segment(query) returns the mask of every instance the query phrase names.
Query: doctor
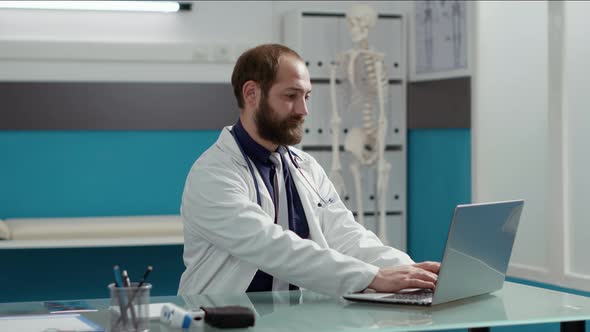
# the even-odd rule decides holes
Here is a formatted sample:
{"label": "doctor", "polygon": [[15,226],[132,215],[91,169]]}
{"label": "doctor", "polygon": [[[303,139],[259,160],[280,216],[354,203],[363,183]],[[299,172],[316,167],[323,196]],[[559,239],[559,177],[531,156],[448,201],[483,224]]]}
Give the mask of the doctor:
{"label": "doctor", "polygon": [[232,84],[240,112],[237,124],[223,129],[216,143],[195,162],[186,180],[181,209],[184,225],[184,261],[186,268],[180,280],[178,295],[228,293],[296,289],[300,287],[324,294],[338,296],[371,288],[379,292],[394,292],[407,287],[434,288],[440,263],[432,262],[414,263],[406,253],[384,245],[373,233],[360,226],[342,202],[324,171],[310,155],[290,146],[301,142],[303,122],[309,111],[306,104],[311,92],[310,76],[304,62],[296,52],[282,45],[266,44],[246,51],[237,61],[232,76]]}

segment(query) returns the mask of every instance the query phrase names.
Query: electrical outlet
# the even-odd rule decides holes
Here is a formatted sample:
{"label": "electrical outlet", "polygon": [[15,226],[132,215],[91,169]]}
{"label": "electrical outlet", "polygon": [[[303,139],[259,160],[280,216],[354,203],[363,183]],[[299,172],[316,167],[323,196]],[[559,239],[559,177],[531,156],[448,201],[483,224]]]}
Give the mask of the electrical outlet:
{"label": "electrical outlet", "polygon": [[233,61],[233,55],[232,48],[230,44],[217,44],[212,46],[212,56],[211,60],[214,62],[221,63],[232,63]]}
{"label": "electrical outlet", "polygon": [[193,62],[199,62],[201,63],[210,61],[210,49],[209,45],[197,45],[193,50],[192,54],[192,58]]}

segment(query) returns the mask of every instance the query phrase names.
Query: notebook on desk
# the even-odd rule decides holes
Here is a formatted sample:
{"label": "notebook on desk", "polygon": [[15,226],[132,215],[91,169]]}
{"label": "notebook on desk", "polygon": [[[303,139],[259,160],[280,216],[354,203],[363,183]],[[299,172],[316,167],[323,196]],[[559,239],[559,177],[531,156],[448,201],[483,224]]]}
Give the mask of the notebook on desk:
{"label": "notebook on desk", "polygon": [[395,293],[366,293],[348,294],[343,297],[348,300],[401,304],[434,305],[451,301],[488,293],[501,289],[504,282],[521,214],[524,204],[523,200],[461,205],[456,206],[451,224],[435,290],[411,289]]}

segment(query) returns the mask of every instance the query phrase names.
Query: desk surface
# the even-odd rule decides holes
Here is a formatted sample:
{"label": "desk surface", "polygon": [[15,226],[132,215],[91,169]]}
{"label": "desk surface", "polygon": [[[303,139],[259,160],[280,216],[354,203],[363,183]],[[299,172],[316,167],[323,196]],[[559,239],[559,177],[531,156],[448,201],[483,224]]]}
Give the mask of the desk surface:
{"label": "desk surface", "polygon": [[[506,281],[503,290],[489,294],[430,307],[349,302],[341,298],[334,298],[307,291],[241,294],[237,295],[200,295],[181,297],[152,297],[151,303],[172,302],[188,308],[197,308],[201,306],[215,306],[238,305],[249,307],[257,313],[256,325],[248,331],[366,331],[424,331],[463,328],[486,327],[555,322],[581,321],[590,319],[590,298],[513,283]],[[0,316],[37,313],[46,313],[42,302],[0,303]],[[95,299],[85,301],[100,311],[83,314],[106,328],[109,322],[108,299]],[[159,322],[153,321],[149,331],[169,331],[160,326]]]}

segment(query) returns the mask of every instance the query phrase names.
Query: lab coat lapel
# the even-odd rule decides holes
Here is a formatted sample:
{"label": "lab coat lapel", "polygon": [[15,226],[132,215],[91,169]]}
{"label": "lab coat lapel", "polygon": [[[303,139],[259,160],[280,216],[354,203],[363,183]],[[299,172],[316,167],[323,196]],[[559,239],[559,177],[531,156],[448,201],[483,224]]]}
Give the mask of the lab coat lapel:
{"label": "lab coat lapel", "polygon": [[[235,161],[247,169],[248,173],[250,173],[247,163],[238,146],[233,136],[230,132],[232,126],[228,126],[223,129],[217,143],[222,149],[228,151]],[[274,220],[275,211],[273,202],[269,192],[268,191],[260,174],[252,161],[250,161],[252,164],[261,197],[261,208]],[[250,190],[254,193],[253,197],[256,197],[256,189],[253,180],[250,184]]]}
{"label": "lab coat lapel", "polygon": [[[310,238],[319,245],[324,248],[328,247],[327,241],[323,235],[319,222],[322,213],[321,208],[317,207],[317,203],[313,203],[314,194],[300,172],[290,160],[289,158],[285,158],[289,160],[289,169],[293,179],[303,207],[307,221],[310,233]],[[300,164],[301,169],[306,175],[311,182],[312,180],[310,172],[306,171],[309,167],[308,161],[302,161]]]}

